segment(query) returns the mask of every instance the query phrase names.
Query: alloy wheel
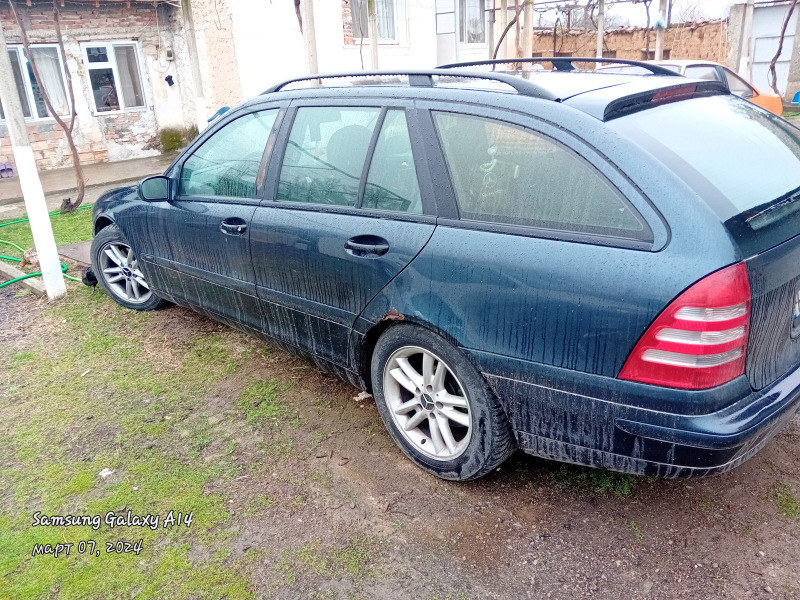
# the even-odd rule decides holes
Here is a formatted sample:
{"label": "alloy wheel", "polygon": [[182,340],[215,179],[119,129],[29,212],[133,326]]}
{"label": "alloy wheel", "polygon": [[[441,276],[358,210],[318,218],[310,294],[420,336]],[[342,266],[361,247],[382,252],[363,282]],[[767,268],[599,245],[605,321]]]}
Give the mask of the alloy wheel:
{"label": "alloy wheel", "polygon": [[416,346],[404,346],[395,351],[385,364],[383,381],[384,395],[393,419],[403,437],[418,451],[434,459],[449,461],[461,455],[469,444],[472,426],[469,401],[459,381],[446,363],[430,351]]}
{"label": "alloy wheel", "polygon": [[120,298],[130,303],[137,304],[143,304],[151,298],[151,291],[138,265],[138,260],[129,245],[121,242],[108,242],[98,252],[101,274],[111,291]]}

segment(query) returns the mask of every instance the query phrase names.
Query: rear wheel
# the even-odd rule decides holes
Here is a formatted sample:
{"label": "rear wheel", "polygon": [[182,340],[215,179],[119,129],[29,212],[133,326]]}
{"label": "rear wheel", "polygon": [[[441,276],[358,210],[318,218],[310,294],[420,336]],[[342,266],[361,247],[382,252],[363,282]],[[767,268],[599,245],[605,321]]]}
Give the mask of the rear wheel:
{"label": "rear wheel", "polygon": [[459,350],[439,336],[423,328],[405,324],[390,327],[379,340],[372,357],[372,379],[374,396],[383,421],[395,441],[407,456],[424,469],[442,478],[454,480],[470,480],[486,474],[505,460],[514,450],[513,436],[505,414],[481,375]]}
{"label": "rear wheel", "polygon": [[119,304],[127,308],[140,311],[148,311],[164,307],[167,303],[152,292],[140,269],[138,259],[117,225],[110,225],[97,233],[93,241],[91,251],[92,267],[98,282],[107,294]]}

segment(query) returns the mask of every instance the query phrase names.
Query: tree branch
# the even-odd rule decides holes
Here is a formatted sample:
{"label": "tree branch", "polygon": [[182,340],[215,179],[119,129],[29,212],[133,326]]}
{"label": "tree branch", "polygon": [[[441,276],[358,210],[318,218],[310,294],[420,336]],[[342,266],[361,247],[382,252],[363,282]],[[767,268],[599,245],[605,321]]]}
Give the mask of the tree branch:
{"label": "tree branch", "polygon": [[[24,49],[43,100],[48,111],[65,133],[70,148],[75,169],[78,194],[77,200],[73,204],[66,198],[62,203],[62,212],[72,212],[82,203],[85,190],[85,183],[77,149],[74,142],[72,135],[76,113],[75,108],[74,96],[71,83],[71,76],[68,68],[64,68],[67,73],[67,84],[71,107],[71,116],[69,126],[54,109],[50,98],[44,85],[31,49],[27,33],[22,23],[18,12],[13,0],[9,0],[9,4],[16,23],[20,30]],[[54,0],[54,18],[59,48],[62,54],[62,60],[66,61],[57,8],[56,1]]]}

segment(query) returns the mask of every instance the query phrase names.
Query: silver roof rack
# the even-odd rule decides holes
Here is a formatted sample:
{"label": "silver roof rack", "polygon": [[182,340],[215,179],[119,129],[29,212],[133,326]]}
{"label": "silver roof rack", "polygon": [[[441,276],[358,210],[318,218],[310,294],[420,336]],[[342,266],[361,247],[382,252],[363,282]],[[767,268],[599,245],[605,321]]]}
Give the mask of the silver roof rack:
{"label": "silver roof rack", "polygon": [[488,60],[467,62],[453,63],[440,66],[439,69],[450,69],[467,67],[525,63],[552,63],[554,70],[570,72],[577,70],[575,63],[595,63],[628,65],[640,67],[649,71],[654,75],[678,76],[677,73],[661,66],[641,61],[621,59],[601,58],[561,57],[542,57],[540,58],[524,58]]}
{"label": "silver roof rack", "polygon": [[[363,80],[359,85],[406,85],[413,87],[431,88],[436,86],[436,80],[448,80],[469,79],[499,82],[508,86],[521,95],[550,100],[556,100],[557,96],[545,88],[529,80],[505,73],[483,72],[449,72],[445,70],[433,69],[435,70],[421,70],[371,71],[307,76],[286,81],[268,89],[262,94],[269,94],[281,91],[292,84],[307,82],[323,87],[323,82],[336,79]],[[390,81],[379,81],[380,78],[399,78],[407,77],[407,84],[397,79]]]}

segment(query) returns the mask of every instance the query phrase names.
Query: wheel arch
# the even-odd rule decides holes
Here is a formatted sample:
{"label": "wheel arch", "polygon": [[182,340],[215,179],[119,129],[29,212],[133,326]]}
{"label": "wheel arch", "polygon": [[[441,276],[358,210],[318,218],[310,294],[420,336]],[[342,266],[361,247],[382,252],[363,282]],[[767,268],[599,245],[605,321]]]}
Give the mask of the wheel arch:
{"label": "wheel arch", "polygon": [[[373,393],[371,370],[371,364],[376,344],[382,335],[391,328],[399,326],[412,325],[425,329],[443,338],[454,346],[475,368],[483,377],[483,371],[468,352],[464,352],[462,345],[450,334],[428,321],[414,316],[404,315],[393,310],[369,328],[360,342],[359,362],[358,366],[359,374],[363,381],[367,392]],[[494,390],[489,384],[484,377],[487,387],[495,394]]]}
{"label": "wheel arch", "polygon": [[102,230],[116,223],[108,216],[104,214],[99,216],[95,219],[94,226],[93,234],[96,235]]}

